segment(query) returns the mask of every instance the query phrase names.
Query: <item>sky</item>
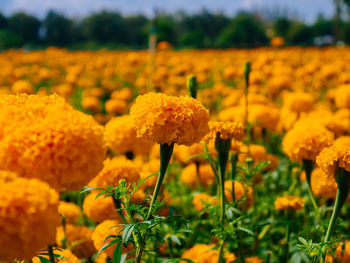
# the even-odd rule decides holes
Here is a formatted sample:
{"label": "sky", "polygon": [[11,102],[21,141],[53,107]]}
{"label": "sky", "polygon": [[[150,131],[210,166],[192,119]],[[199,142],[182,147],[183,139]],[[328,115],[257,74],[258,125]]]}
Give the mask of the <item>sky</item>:
{"label": "sky", "polygon": [[301,19],[307,22],[311,22],[315,20],[318,15],[322,13],[326,17],[332,16],[334,12],[333,0],[0,0],[0,11],[5,14],[8,15],[18,11],[24,11],[33,15],[43,18],[48,10],[52,9],[63,13],[72,17],[83,17],[93,12],[101,10],[109,10],[113,11],[118,10],[125,14],[137,14],[141,13],[151,17],[154,9],[157,8],[160,10],[170,12],[179,10],[183,10],[189,13],[197,12],[204,8],[213,11],[221,11],[228,15],[233,15],[239,11],[245,10],[250,11],[266,9],[273,10],[287,10],[291,13],[295,14]]}

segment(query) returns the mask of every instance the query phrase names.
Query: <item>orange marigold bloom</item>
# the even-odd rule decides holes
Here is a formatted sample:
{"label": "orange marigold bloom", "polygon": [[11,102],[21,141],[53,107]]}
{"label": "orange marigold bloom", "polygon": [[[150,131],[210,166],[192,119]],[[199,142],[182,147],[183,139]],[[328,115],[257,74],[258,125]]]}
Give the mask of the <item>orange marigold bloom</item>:
{"label": "orange marigold bloom", "polygon": [[137,155],[144,155],[150,152],[151,146],[152,148],[153,143],[147,142],[139,138],[137,138],[136,133],[132,119],[129,115],[123,115],[125,116],[117,117],[112,119],[106,124],[105,129],[105,135],[108,145],[114,153],[120,154],[124,154],[128,152],[131,152]]}
{"label": "orange marigold bloom", "polygon": [[301,92],[290,92],[292,93],[287,93],[285,94],[283,100],[285,108],[286,107],[290,110],[294,112],[300,113],[301,112],[308,112],[312,110],[314,106],[314,100],[313,96],[309,93]]}
{"label": "orange marigold bloom", "polygon": [[336,248],[335,256],[336,256],[337,261],[346,263],[350,262],[350,241],[345,241],[345,245],[344,247],[340,245]]}
{"label": "orange marigold bloom", "polygon": [[350,170],[350,149],[348,144],[346,143],[342,144],[338,143],[333,145],[322,150],[318,156],[317,157],[317,164],[322,170],[324,174],[327,178],[332,177],[334,177],[335,170],[337,166],[343,168],[349,172]]}
{"label": "orange marigold bloom", "polygon": [[0,168],[17,172],[23,177],[36,178],[47,182],[57,190],[78,190],[101,170],[106,149],[104,139],[104,129],[94,121],[92,117],[73,109],[64,99],[56,95],[43,97],[34,95],[29,96],[25,95],[2,95],[0,99]]}
{"label": "orange marigold bloom", "polygon": [[190,97],[180,97],[170,96],[160,93],[149,93],[145,95],[137,97],[135,104],[131,108],[130,113],[134,120],[137,136],[144,139],[162,144],[170,144],[174,142],[179,144],[183,144],[189,146],[200,141],[204,135],[208,132],[209,113],[199,101]]}
{"label": "orange marigold bloom", "polygon": [[[122,222],[117,220],[106,220],[101,223],[97,225],[92,235],[92,239],[94,243],[96,250],[100,250],[103,246],[112,240],[112,238],[108,238],[106,241],[107,236],[114,235],[122,234],[118,232],[121,230],[122,226],[117,226],[123,223]],[[104,251],[110,258],[114,258],[113,257],[114,250],[117,244],[115,244],[105,249]],[[122,250],[122,254],[133,251],[133,246],[129,243],[127,249],[123,246]]]}
{"label": "orange marigold bloom", "polygon": [[286,196],[279,197],[275,199],[274,205],[276,210],[289,210],[287,209],[295,210],[299,210],[303,208],[304,208],[304,200],[301,198],[297,196],[290,196],[286,195]]}
{"label": "orange marigold bloom", "polygon": [[[195,262],[202,263],[209,263],[216,262],[219,256],[219,251],[214,249],[215,245],[213,244],[196,244],[191,248],[187,250],[182,254],[181,258],[188,259],[189,259]],[[235,261],[237,259],[234,254],[229,252],[225,252],[225,262],[227,263]],[[184,262],[186,261],[182,261],[180,262]]]}
{"label": "orange marigold bloom", "polygon": [[107,113],[116,114],[121,114],[125,112],[127,108],[127,104],[126,101],[119,99],[110,99],[105,102],[105,109]]}
{"label": "orange marigold bloom", "polygon": [[74,254],[80,258],[88,258],[92,256],[96,251],[91,237],[93,230],[85,226],[77,226],[70,224],[66,224],[65,229],[65,234],[62,226],[57,228],[56,241],[57,245],[62,247],[64,244],[64,240],[66,236],[67,244]]}
{"label": "orange marigold bloom", "polygon": [[185,184],[190,187],[192,187],[196,186],[198,182],[207,187],[211,185],[216,182],[215,176],[210,165],[209,164],[201,165],[199,167],[199,178],[196,177],[198,177],[196,164],[192,163],[185,167],[182,171],[180,176],[180,180]]}
{"label": "orange marigold bloom", "polygon": [[91,181],[90,180],[89,186],[97,188],[104,188],[108,186],[113,186],[115,187],[119,185],[119,180],[125,179],[129,184],[136,183],[140,179],[140,175],[133,162],[129,160],[117,158],[116,157],[111,159],[106,159],[104,162],[104,166],[100,173]]}
{"label": "orange marigold bloom", "polygon": [[202,157],[198,156],[204,153],[204,145],[199,143],[197,143],[190,146],[180,145],[174,148],[174,152],[177,160],[178,161],[182,163],[202,162],[206,161]]}
{"label": "orange marigold bloom", "polygon": [[[250,207],[253,203],[253,188],[238,181],[234,181],[235,199],[237,201],[241,200],[241,199],[245,198],[246,200],[247,207]],[[224,184],[225,190],[225,196],[228,201],[231,202],[233,201],[232,196],[232,180],[226,180]]]}
{"label": "orange marigold bloom", "polygon": [[[61,256],[54,262],[61,263],[79,263],[80,261],[77,256],[74,255],[71,250],[59,248],[59,249],[54,248],[54,254]],[[35,257],[32,259],[33,263],[41,263],[41,260],[37,257]],[[49,256],[47,255],[43,255],[41,256],[49,260]],[[45,253],[48,253],[46,250]]]}
{"label": "orange marigold bloom", "polygon": [[207,142],[212,141],[210,140],[215,140],[217,133],[219,133],[221,139],[233,139],[239,141],[243,140],[244,136],[244,127],[242,123],[238,122],[231,122],[227,121],[223,122],[219,121],[210,121],[209,124],[209,129],[210,129],[209,133],[205,136],[204,140]]}
{"label": "orange marigold bloom", "polygon": [[239,161],[241,162],[245,162],[247,158],[252,158],[254,162],[254,163],[258,163],[267,160],[267,153],[266,148],[262,145],[252,144],[250,145],[249,146],[249,153],[250,155],[248,157],[248,146],[246,145],[242,145],[241,149],[241,153],[239,155]]}
{"label": "orange marigold bloom", "polygon": [[313,194],[317,197],[322,197],[328,199],[335,199],[337,190],[337,184],[334,177],[327,178],[324,174],[321,168],[316,168],[312,171],[311,178],[311,186]]}
{"label": "orange marigold bloom", "polygon": [[253,256],[245,258],[245,263],[262,263],[263,261],[264,260],[259,257],[256,256]]}
{"label": "orange marigold bloom", "polygon": [[218,202],[216,197],[213,197],[206,193],[197,193],[193,198],[192,203],[197,211],[201,211],[208,205],[212,205]]}
{"label": "orange marigold bloom", "polygon": [[261,127],[268,130],[275,130],[277,125],[279,121],[279,110],[273,106],[258,104],[255,105],[252,105],[248,106],[249,111],[248,112],[248,121],[252,123],[256,126]]}
{"label": "orange marigold bloom", "polygon": [[76,221],[79,217],[81,212],[79,207],[76,204],[69,202],[60,201],[58,209],[59,214],[60,214],[65,217],[66,222],[72,224],[76,222]]}
{"label": "orange marigold bloom", "polygon": [[322,150],[324,148],[332,144],[333,138],[333,134],[322,126],[318,125],[310,126],[299,125],[288,131],[284,138],[282,142],[283,151],[288,155],[290,159],[294,161],[311,160],[315,161],[316,157]]}
{"label": "orange marigold bloom", "polygon": [[81,104],[82,108],[86,110],[94,113],[102,111],[101,110],[101,104],[100,100],[96,97],[92,96],[89,96],[82,98]]}
{"label": "orange marigold bloom", "polygon": [[105,198],[103,195],[98,197],[97,196],[99,192],[95,191],[85,197],[83,205],[83,211],[86,216],[91,219],[98,223],[103,221],[107,219],[119,219],[120,217],[117,212],[112,198],[113,197],[109,196]]}
{"label": "orange marigold bloom", "polygon": [[55,242],[56,228],[60,222],[58,211],[58,193],[54,190],[46,183],[35,179],[17,178],[0,184],[0,261],[29,260],[41,249]]}
{"label": "orange marigold bloom", "polygon": [[33,94],[34,92],[34,88],[32,84],[29,81],[25,80],[17,80],[12,86],[12,92],[16,94]]}

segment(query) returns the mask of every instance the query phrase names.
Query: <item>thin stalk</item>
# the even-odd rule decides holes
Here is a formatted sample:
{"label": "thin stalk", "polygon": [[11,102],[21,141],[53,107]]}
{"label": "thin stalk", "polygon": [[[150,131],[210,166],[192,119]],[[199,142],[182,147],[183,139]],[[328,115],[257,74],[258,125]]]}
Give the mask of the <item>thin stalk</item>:
{"label": "thin stalk", "polygon": [[55,263],[55,259],[52,245],[49,245],[48,248],[48,252],[49,258],[51,263]]}
{"label": "thin stalk", "polygon": [[221,243],[219,248],[219,252],[218,263],[221,263],[225,262],[224,259],[224,255],[223,251],[225,240],[225,238]]}
{"label": "thin stalk", "polygon": [[313,162],[310,160],[303,160],[303,168],[305,172],[306,176],[307,185],[309,198],[310,198],[312,205],[318,218],[319,220],[320,218],[320,214],[319,209],[313,194],[312,195],[311,182],[311,175],[313,168]]}
{"label": "thin stalk", "polygon": [[232,198],[233,204],[235,201],[235,188],[234,190],[235,180],[234,182],[236,175],[237,165],[238,155],[236,154],[231,154],[230,158],[231,164],[231,176],[232,184],[232,188],[231,195],[232,193]]}
{"label": "thin stalk", "polygon": [[[349,193],[350,187],[350,173],[344,169],[339,167],[338,166],[335,172],[335,177],[338,186],[336,198],[333,211],[332,214],[327,230],[324,241],[324,243],[329,242],[334,229],[337,218],[340,212],[342,207],[346,201],[347,198]],[[323,263],[325,258],[326,252],[327,251],[323,250],[322,261]]]}
{"label": "thin stalk", "polygon": [[128,222],[125,217],[123,213],[122,214],[122,209],[120,200],[116,199],[118,198],[113,197],[113,202],[116,209],[124,224],[127,224]]}
{"label": "thin stalk", "polygon": [[152,197],[151,202],[148,213],[146,217],[146,220],[148,220],[152,212],[152,209],[156,201],[164,178],[166,173],[166,171],[172,155],[174,146],[174,142],[170,145],[166,144],[160,144],[160,169],[155,188]]}

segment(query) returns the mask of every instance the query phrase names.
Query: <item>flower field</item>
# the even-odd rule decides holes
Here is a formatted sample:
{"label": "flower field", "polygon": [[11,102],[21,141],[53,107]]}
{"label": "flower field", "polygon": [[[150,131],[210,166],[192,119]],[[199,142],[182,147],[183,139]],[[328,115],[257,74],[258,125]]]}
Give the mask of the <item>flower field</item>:
{"label": "flower field", "polygon": [[144,51],[70,51],[54,48],[38,51],[7,50],[0,53],[0,262],[69,263],[135,262],[154,263],[193,262],[197,263],[350,262],[350,63],[350,47],[315,48],[277,47],[252,49],[200,50],[173,51],[168,43],[162,41],[154,54]]}

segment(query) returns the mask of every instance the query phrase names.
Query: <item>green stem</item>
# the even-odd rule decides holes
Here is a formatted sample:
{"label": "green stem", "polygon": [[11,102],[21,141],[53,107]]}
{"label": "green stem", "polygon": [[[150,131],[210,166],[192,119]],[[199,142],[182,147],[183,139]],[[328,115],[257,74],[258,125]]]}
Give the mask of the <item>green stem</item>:
{"label": "green stem", "polygon": [[231,154],[230,158],[231,164],[231,176],[232,184],[232,188],[231,195],[232,193],[232,198],[233,204],[235,201],[235,189],[234,189],[236,173],[237,167],[238,155],[236,154]]}
{"label": "green stem", "polygon": [[55,263],[55,259],[52,245],[49,245],[48,248],[48,252],[49,258],[51,263]]}
{"label": "green stem", "polygon": [[151,215],[153,206],[156,201],[164,178],[166,173],[166,171],[172,155],[174,146],[174,143],[170,143],[172,144],[170,145],[166,144],[160,144],[160,169],[155,188],[152,197],[151,202],[148,213],[146,217],[147,221]]}
{"label": "green stem", "polygon": [[122,212],[121,204],[120,200],[116,199],[118,198],[113,197],[113,202],[116,209],[119,215],[122,219],[123,223],[126,224],[128,223],[123,213]]}
{"label": "green stem", "polygon": [[[332,214],[328,227],[325,237],[324,242],[325,243],[329,241],[333,232],[337,218],[340,212],[342,207],[346,201],[347,198],[349,193],[350,187],[350,173],[344,169],[339,167],[338,166],[335,172],[335,178],[337,182],[338,187],[337,192],[334,208]],[[322,261],[324,261],[325,255],[326,255],[325,250],[323,250]]]}
{"label": "green stem", "polygon": [[228,154],[231,147],[231,139],[221,139],[220,137],[220,133],[217,133],[215,141],[215,146],[218,152],[218,163],[219,179],[219,183],[220,195],[219,193],[220,199],[220,203],[221,207],[220,214],[221,228],[223,232],[224,227],[225,215],[225,186],[224,188],[225,176],[226,166],[228,159]]}
{"label": "green stem", "polygon": [[225,238],[221,243],[219,248],[219,252],[218,263],[222,263],[226,262],[224,260],[224,255],[223,251],[225,240]]}
{"label": "green stem", "polygon": [[303,160],[303,168],[305,172],[306,176],[307,186],[308,190],[308,194],[318,219],[320,219],[320,214],[319,209],[313,194],[312,195],[311,182],[311,175],[313,168],[313,162],[310,160]]}

